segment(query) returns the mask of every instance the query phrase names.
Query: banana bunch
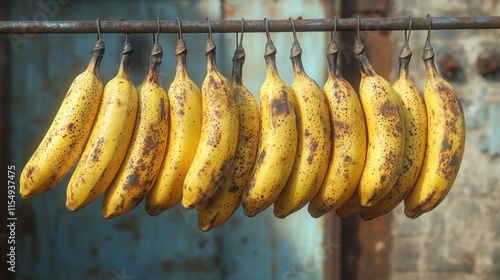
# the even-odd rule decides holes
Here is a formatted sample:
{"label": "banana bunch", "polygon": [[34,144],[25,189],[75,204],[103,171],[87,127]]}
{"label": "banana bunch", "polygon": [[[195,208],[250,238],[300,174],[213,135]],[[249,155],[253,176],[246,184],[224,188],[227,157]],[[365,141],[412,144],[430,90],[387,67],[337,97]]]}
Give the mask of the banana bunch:
{"label": "banana bunch", "polygon": [[159,71],[163,55],[157,36],[151,52],[148,72],[143,82],[137,89],[138,97],[138,109],[135,124],[131,123],[133,130],[131,140],[121,166],[113,180],[107,189],[103,199],[102,214],[105,218],[109,218],[121,215],[135,208],[144,198],[153,184],[161,166],[166,149],[168,134],[169,105],[165,91],[159,81]]}
{"label": "banana bunch", "polygon": [[330,157],[332,142],[330,120],[328,106],[325,100],[325,95],[316,82],[307,75],[304,70],[301,59],[302,50],[294,32],[294,39],[291,50],[290,57],[292,62],[294,74],[294,80],[291,87],[294,99],[296,104],[298,137],[297,146],[292,172],[285,185],[274,203],[274,215],[279,218],[283,218],[305,206],[315,195],[321,186],[327,170]]}
{"label": "banana bunch", "polygon": [[197,210],[198,216],[198,226],[201,230],[206,231],[223,224],[236,210],[241,202],[243,192],[250,178],[255,162],[259,140],[260,124],[259,108],[256,99],[252,94],[244,85],[242,81],[242,70],[245,57],[245,52],[242,44],[243,32],[242,30],[241,40],[237,46],[233,58],[233,66],[231,83],[235,96],[239,114],[239,126],[237,146],[232,165],[225,176],[225,178],[214,194],[205,204],[198,206]]}
{"label": "banana bunch", "polygon": [[200,137],[202,116],[202,105],[200,89],[191,79],[188,74],[186,65],[187,49],[180,33],[175,52],[176,60],[176,73],[173,81],[168,90],[167,96],[170,109],[168,138],[166,152],[161,165],[159,173],[149,192],[147,193],[145,201],[145,210],[149,215],[156,216],[168,209],[176,205],[182,199],[183,193],[183,186],[184,180],[193,160]]}
{"label": "banana bunch", "polygon": [[294,79],[290,87],[281,79],[276,66],[276,49],[269,33],[269,23],[266,18],[267,40],[264,52],[266,77],[261,87],[259,103],[243,83],[242,72],[245,56],[243,45],[243,21],[240,41],[235,46],[231,83],[217,68],[216,53],[209,19],[209,35],[206,45],[206,75],[200,89],[189,77],[186,66],[187,50],[180,28],[176,49],[176,76],[166,92],[158,79],[163,53],[156,34],[149,60],[149,69],[141,85],[136,89],[130,78],[131,46],[125,39],[118,74],[104,86],[99,76],[99,66],[104,53],[104,44],[100,37],[96,43],[87,69],[74,80],[45,136],[22,172],[20,185],[22,198],[29,198],[51,189],[76,165],[68,184],[66,206],[71,211],[77,211],[103,195],[102,214],[105,218],[117,217],[135,209],[144,199],[145,213],[155,216],[177,205],[190,209],[196,208],[199,230],[208,231],[223,224],[241,207],[244,215],[252,218],[272,205],[276,218],[284,218],[306,206],[310,216],[317,218],[334,211],[343,218],[357,213],[366,221],[388,213],[404,203],[404,213],[410,218],[415,218],[435,208],[447,195],[459,171],[465,144],[465,122],[463,110],[457,92],[437,74],[429,31],[422,56],[426,69],[427,79],[423,94],[409,78],[409,65],[412,54],[409,44],[410,33],[405,33],[405,40],[399,56],[399,74],[393,85],[378,74],[368,60],[358,30],[353,51],[360,69],[361,79],[358,92],[339,74],[338,59],[339,50],[333,30],[327,51],[328,77],[322,88],[305,72],[301,59],[302,50],[296,36],[293,18],[294,38],[290,54]]}
{"label": "banana bunch", "polygon": [[261,122],[260,135],[257,157],[252,173],[243,193],[242,204],[244,215],[252,217],[263,211],[275,202],[287,182],[292,171],[294,162],[289,159],[294,159],[297,151],[298,135],[296,104],[292,90],[279,76],[276,64],[276,49],[268,31],[264,55],[266,70],[266,77],[260,91],[260,118]]}
{"label": "banana bunch", "polygon": [[[466,133],[463,109],[457,93],[452,86],[438,75],[434,63],[434,53],[430,41],[430,28],[423,51],[422,59],[425,65],[427,78],[423,96],[409,77],[409,64],[412,53],[408,43],[410,37],[405,35],[405,41],[399,57],[399,73],[397,79],[392,86],[378,78],[378,83],[373,82],[369,87],[365,87],[363,79],[376,76],[375,72],[368,65],[366,56],[362,56],[363,48],[357,40],[355,47],[362,74],[360,95],[367,124],[368,140],[367,157],[361,180],[356,192],[342,205],[335,211],[340,217],[345,218],[353,214],[359,214],[366,221],[388,213],[400,204],[404,204],[404,212],[407,217],[414,218],[432,210],[444,199],[451,188],[460,168],[464,150]],[[388,99],[376,110],[362,101],[371,88],[374,93],[395,91],[390,107]],[[386,117],[379,119],[378,127],[371,123],[370,117],[375,117],[377,110],[383,115],[389,107],[400,108],[402,118]],[[378,189],[373,189],[378,183],[373,179],[371,185],[363,185],[364,176],[379,180]],[[370,144],[370,137],[380,137],[381,135],[390,136],[385,140],[380,138]],[[374,151],[378,150],[377,157],[372,157]],[[378,131],[385,125],[387,130]],[[378,169],[370,166],[379,165]]]}
{"label": "banana bunch", "polygon": [[340,75],[337,62],[339,50],[335,38],[335,30],[331,36],[331,41],[328,47],[327,57],[328,61],[328,77],[323,89],[326,97],[330,115],[330,123],[332,128],[333,140],[332,152],[328,166],[328,171],[320,189],[308,205],[308,210],[311,216],[316,218],[335,210],[346,203],[356,190],[365,164],[366,152],[366,126],[363,112],[360,101],[353,87]]}
{"label": "banana bunch", "polygon": [[138,97],[136,89],[130,79],[130,62],[133,49],[129,42],[125,41],[121,55],[120,65],[117,75],[106,84],[102,101],[97,118],[82,155],[72,175],[67,188],[67,196],[66,205],[69,210],[75,211],[96,200],[106,190],[117,173],[126,155],[133,132],[138,108]]}
{"label": "banana bunch", "polygon": [[210,32],[205,51],[207,66],[207,73],[202,85],[202,109],[201,132],[199,142],[192,163],[185,176],[183,188],[182,204],[185,208],[190,209],[207,202],[215,193],[230,171],[232,166],[238,142],[239,122],[239,117],[238,106],[232,85],[229,82],[219,71],[216,62],[216,47]]}
{"label": "banana bunch", "polygon": [[99,107],[103,98],[104,90],[103,84],[99,75],[99,67],[105,51],[105,46],[100,36],[92,51],[90,61],[86,70],[74,79],[52,123],[38,147],[23,169],[20,180],[20,193],[23,198],[27,199],[52,189],[71,169],[83,152],[98,113]]}

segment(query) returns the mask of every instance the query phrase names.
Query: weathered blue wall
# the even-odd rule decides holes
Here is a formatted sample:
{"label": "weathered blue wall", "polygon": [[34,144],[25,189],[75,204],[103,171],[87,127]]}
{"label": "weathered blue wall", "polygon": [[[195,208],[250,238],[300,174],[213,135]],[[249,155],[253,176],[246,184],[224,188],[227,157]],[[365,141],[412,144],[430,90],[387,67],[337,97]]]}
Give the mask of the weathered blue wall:
{"label": "weathered blue wall", "polygon": [[[198,230],[195,211],[187,211],[180,207],[173,208],[158,217],[151,217],[145,214],[142,204],[132,212],[111,220],[106,220],[100,215],[101,199],[76,213],[69,212],[65,206],[67,177],[49,192],[28,200],[18,199],[17,212],[18,218],[17,241],[17,279],[253,279],[258,275],[262,279],[323,279],[323,224],[321,219],[313,220],[304,209],[284,220],[277,220],[269,210],[251,219],[241,215],[241,209],[221,228],[205,233]],[[19,174],[46,131],[74,77],[85,69],[96,38],[95,34],[43,34],[11,39],[11,153]],[[102,19],[176,19],[204,19],[207,15],[214,19],[221,18],[220,1],[213,0],[169,1],[111,1],[43,0],[37,1],[11,1],[10,20],[95,20],[98,16]],[[247,48],[247,61],[245,65],[244,80],[256,95],[264,78],[264,34],[248,34],[243,45]],[[200,86],[205,74],[204,48],[207,36],[203,34],[184,34],[188,49],[188,68],[191,76]],[[305,62],[306,71],[321,84],[324,80],[324,44],[316,46],[307,42],[322,42],[323,35],[300,34],[306,59],[320,63]],[[151,44],[151,34],[131,34],[129,40],[134,48],[132,63],[132,80],[138,86],[146,72],[147,60]],[[100,68],[104,83],[116,74],[124,35],[116,34],[102,34],[107,50]],[[160,39],[164,52],[161,76],[166,89],[173,78],[176,34],[161,34]],[[272,34],[278,49],[278,67],[284,79],[290,83],[293,76],[288,56],[293,35],[289,34]],[[218,63],[225,75],[229,75],[234,45],[234,34],[213,34],[218,48]],[[271,18],[285,18],[301,15],[307,17],[308,10],[314,18],[321,17],[320,1],[309,2],[309,8],[300,9],[301,1],[295,1],[292,12],[282,9],[281,14],[274,9]],[[249,19],[263,18],[268,15],[265,7],[272,5],[284,6],[283,2],[263,5],[256,10],[243,16]]]}

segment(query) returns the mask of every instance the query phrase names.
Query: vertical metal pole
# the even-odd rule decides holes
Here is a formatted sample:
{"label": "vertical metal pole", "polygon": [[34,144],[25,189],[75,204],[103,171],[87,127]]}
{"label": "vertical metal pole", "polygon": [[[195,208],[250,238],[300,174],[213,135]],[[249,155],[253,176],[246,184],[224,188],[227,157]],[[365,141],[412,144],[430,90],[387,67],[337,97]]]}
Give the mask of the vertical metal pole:
{"label": "vertical metal pole", "polygon": [[[392,215],[388,214],[370,221],[363,221],[358,215],[354,215],[342,221],[342,279],[389,279],[389,251],[392,240],[390,228]],[[388,63],[392,58],[392,49],[385,47],[391,44],[389,32],[379,31],[379,34],[361,33],[361,38],[366,48],[368,59],[379,74],[387,79],[390,74],[390,63]],[[362,18],[378,20],[387,15],[388,11],[387,0],[359,0],[349,1],[343,0],[342,5],[342,17],[354,17],[358,15]],[[357,92],[360,84],[360,73],[358,64],[353,55],[352,48],[355,32],[341,32],[341,71]]]}

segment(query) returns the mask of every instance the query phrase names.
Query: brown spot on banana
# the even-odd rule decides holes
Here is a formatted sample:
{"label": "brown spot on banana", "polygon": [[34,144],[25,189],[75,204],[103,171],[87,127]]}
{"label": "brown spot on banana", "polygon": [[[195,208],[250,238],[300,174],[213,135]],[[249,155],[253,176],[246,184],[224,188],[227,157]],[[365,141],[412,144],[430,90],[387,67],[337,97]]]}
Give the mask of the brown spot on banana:
{"label": "brown spot on banana", "polygon": [[426,212],[426,208],[430,207],[434,207],[438,204],[434,205],[433,201],[436,194],[436,190],[435,190],[427,196],[425,200],[420,203],[413,209],[412,209],[411,213],[406,212],[409,217],[412,218],[416,218],[422,214],[422,213]]}
{"label": "brown spot on banana", "polygon": [[218,130],[217,131],[215,134],[216,135],[211,135],[211,136],[208,140],[207,144],[213,147],[217,147],[220,143],[222,136],[222,131]]}
{"label": "brown spot on banana", "polygon": [[162,97],[160,105],[160,121],[166,120],[164,119],[168,117],[166,109],[165,101]]}
{"label": "brown spot on banana", "polygon": [[104,144],[104,140],[101,136],[97,142],[95,147],[93,151],[92,152],[91,157],[93,162],[98,162],[102,153],[103,152],[102,147]]}
{"label": "brown spot on banana", "polygon": [[446,153],[446,151],[448,151],[452,149],[452,145],[449,143],[448,138],[446,135],[445,136],[442,141],[441,146],[441,151],[442,153]]}
{"label": "brown spot on banana", "polygon": [[385,118],[393,117],[394,116],[398,115],[397,109],[394,105],[390,100],[386,100],[383,104],[380,109],[380,114]]}
{"label": "brown spot on banana", "polygon": [[233,184],[229,187],[228,192],[230,193],[234,193],[238,192],[239,188],[237,185]]}
{"label": "brown spot on banana", "polygon": [[221,83],[216,82],[213,76],[211,75],[209,78],[209,84],[212,89],[219,89],[223,87],[223,84]]}
{"label": "brown spot on banana", "polygon": [[262,164],[266,155],[266,151],[267,150],[263,149],[260,154],[258,158],[258,163],[259,165]]}
{"label": "brown spot on banana", "polygon": [[312,165],[314,162],[314,158],[316,154],[317,149],[319,145],[318,140],[313,138],[309,144],[308,146],[309,150],[309,156],[307,157],[307,161],[309,165]]}
{"label": "brown spot on banana", "polygon": [[135,172],[127,176],[127,180],[123,188],[124,190],[128,190],[138,185],[139,181],[139,174],[137,170]]}
{"label": "brown spot on banana", "polygon": [[288,94],[286,91],[282,90],[280,96],[279,94],[279,98],[274,99],[271,101],[272,109],[272,114],[273,116],[280,115],[287,115],[290,113],[290,109],[288,101]]}
{"label": "brown spot on banana", "polygon": [[33,181],[32,175],[33,173],[36,169],[34,166],[30,166],[27,171],[28,171],[27,173],[27,177],[30,178],[31,181]]}

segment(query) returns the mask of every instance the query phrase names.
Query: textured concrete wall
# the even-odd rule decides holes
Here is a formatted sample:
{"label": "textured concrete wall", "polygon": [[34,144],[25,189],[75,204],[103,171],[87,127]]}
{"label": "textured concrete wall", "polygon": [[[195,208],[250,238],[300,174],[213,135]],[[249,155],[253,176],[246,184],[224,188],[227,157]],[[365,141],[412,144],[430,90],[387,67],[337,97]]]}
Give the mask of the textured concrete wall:
{"label": "textured concrete wall", "polygon": [[[500,273],[500,174],[500,71],[483,76],[479,72],[476,64],[478,57],[500,51],[500,30],[437,30],[431,33],[437,63],[447,55],[451,55],[454,61],[458,62],[460,67],[449,80],[458,92],[463,103],[467,122],[467,140],[461,170],[452,189],[445,200],[433,211],[415,220],[410,220],[404,216],[402,207],[398,207],[393,213],[392,232],[394,238],[390,252],[391,279],[500,279]],[[391,8],[391,16],[396,17],[422,17],[429,13],[433,16],[491,16],[500,14],[500,4],[497,0],[465,1],[435,0],[431,1],[406,1],[393,0]],[[421,57],[426,31],[414,31],[411,38],[413,57],[410,67],[410,76],[422,91],[425,81],[425,72]],[[395,55],[398,54],[404,39],[404,32],[394,32],[392,45]],[[397,70],[397,59],[393,60],[393,80]]]}

